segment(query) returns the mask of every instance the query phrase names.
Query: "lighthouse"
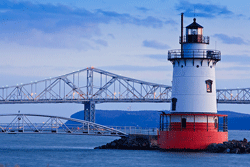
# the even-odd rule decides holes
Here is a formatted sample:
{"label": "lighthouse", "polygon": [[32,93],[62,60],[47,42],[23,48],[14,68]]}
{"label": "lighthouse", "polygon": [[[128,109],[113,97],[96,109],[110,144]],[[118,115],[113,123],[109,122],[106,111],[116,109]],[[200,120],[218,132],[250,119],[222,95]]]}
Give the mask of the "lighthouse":
{"label": "lighthouse", "polygon": [[181,15],[181,34],[180,39],[181,49],[173,50],[168,50],[168,60],[172,63],[173,67],[172,89],[172,93],[170,114],[160,114],[160,127],[158,139],[158,144],[161,149],[180,149],[201,150],[206,149],[209,144],[214,143],[223,143],[224,141],[228,141],[227,122],[227,115],[223,115],[217,114],[216,86],[215,77],[215,69],[216,65],[221,59],[221,52],[216,50],[207,49],[209,42],[209,36],[203,36],[203,27],[197,23],[196,18],[194,18],[192,23],[186,27],[186,34],[183,36],[183,12]]}

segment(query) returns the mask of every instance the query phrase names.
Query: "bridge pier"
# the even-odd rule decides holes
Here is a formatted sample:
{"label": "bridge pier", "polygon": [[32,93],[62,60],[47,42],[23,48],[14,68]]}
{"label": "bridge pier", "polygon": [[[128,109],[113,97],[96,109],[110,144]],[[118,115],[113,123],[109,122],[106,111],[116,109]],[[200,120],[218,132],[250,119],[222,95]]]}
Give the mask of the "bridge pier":
{"label": "bridge pier", "polygon": [[84,120],[92,122],[95,122],[95,102],[91,101],[87,101],[89,102],[84,102]]}

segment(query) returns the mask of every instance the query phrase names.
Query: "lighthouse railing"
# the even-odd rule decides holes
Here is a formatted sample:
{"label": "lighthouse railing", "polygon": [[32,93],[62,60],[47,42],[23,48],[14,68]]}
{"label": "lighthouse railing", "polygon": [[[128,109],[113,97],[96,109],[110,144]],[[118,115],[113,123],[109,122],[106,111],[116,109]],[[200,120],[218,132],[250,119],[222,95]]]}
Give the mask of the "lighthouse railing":
{"label": "lighthouse railing", "polygon": [[[177,50],[169,50],[168,53],[168,60],[183,59],[210,59],[218,61],[222,60],[221,59],[221,52],[217,50],[198,49],[187,49],[183,50],[183,53],[182,53],[180,49],[175,49]],[[183,56],[181,55],[183,54]]]}
{"label": "lighthouse railing", "polygon": [[[217,118],[218,116],[218,121],[220,122],[215,122],[213,123],[207,120],[207,122],[196,122],[195,119],[195,115],[193,115],[194,117],[194,121],[192,122],[186,122],[185,127],[183,127],[181,122],[171,122],[171,115],[169,114],[162,114],[160,118],[160,131],[211,131],[226,132],[228,131],[227,118],[227,116],[223,115],[216,115]],[[207,115],[208,117],[212,117],[211,116]],[[181,119],[181,117],[183,116],[179,115]]]}

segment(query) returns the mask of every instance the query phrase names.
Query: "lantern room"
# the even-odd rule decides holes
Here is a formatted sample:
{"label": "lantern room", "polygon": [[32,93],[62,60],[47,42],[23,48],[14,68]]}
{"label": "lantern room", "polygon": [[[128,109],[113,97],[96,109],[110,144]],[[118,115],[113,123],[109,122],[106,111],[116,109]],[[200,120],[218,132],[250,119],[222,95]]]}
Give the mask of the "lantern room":
{"label": "lantern room", "polygon": [[204,37],[203,34],[203,27],[199,24],[196,22],[196,18],[194,18],[193,21],[193,23],[187,26],[186,29],[186,36],[184,36],[183,43],[200,43],[209,44],[209,37]]}

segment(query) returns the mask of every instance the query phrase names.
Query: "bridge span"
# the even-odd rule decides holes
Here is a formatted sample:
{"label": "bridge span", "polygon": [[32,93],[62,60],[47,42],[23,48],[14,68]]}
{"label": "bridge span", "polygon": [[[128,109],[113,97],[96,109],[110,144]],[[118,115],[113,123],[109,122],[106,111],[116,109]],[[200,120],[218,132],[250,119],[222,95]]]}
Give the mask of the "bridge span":
{"label": "bridge span", "polygon": [[158,128],[145,128],[134,126],[106,126],[84,120],[77,119],[73,118],[69,118],[58,116],[45,115],[33,114],[23,114],[17,113],[19,114],[0,114],[0,133],[15,134],[56,134],[79,135],[86,135],[109,136],[125,136],[133,134],[136,135],[156,135]]}
{"label": "bridge span", "polygon": [[[59,134],[64,134],[85,135],[91,135],[114,136],[123,136],[128,135],[123,131],[122,131],[112,128],[91,122],[88,121],[71,118],[62,117],[58,116],[43,115],[33,114],[2,114],[1,113],[0,118],[4,118],[4,120],[9,120],[9,122],[7,123],[0,123],[0,133],[16,134],[17,133],[25,133],[48,134],[52,133]],[[38,118],[44,122],[41,123],[34,123],[32,120],[35,118],[40,117]]]}
{"label": "bridge span", "polygon": [[[40,103],[79,103],[84,104],[85,121],[95,122],[95,104],[112,102],[113,103],[121,102],[140,103],[144,102],[151,103],[169,103],[171,100],[171,93],[172,87],[167,85],[153,83],[122,76],[92,67],[84,69],[60,76],[39,81],[12,86],[0,87],[0,104],[17,104]],[[246,88],[242,89],[217,89],[217,99],[218,103],[250,104],[250,88]]]}
{"label": "bridge span", "polygon": [[91,67],[77,71],[64,75],[39,81],[13,86],[8,86],[0,88],[0,104],[16,104],[39,103],[80,103],[84,104],[85,120],[92,122],[95,122],[95,103],[122,102],[151,102],[155,103],[170,102],[171,94],[171,86],[170,86],[148,82],[126,77],[95,68]]}

